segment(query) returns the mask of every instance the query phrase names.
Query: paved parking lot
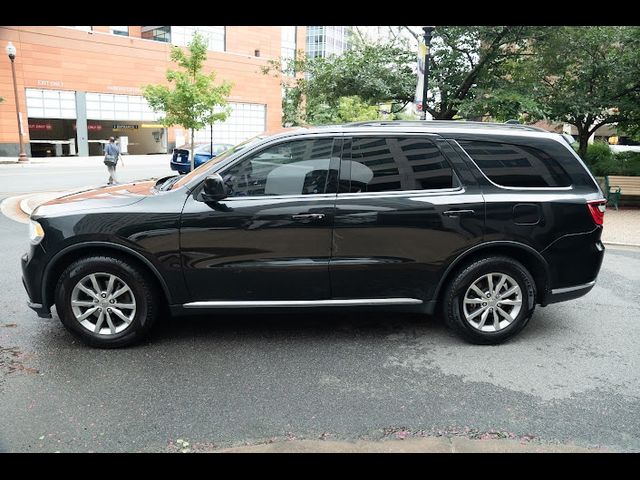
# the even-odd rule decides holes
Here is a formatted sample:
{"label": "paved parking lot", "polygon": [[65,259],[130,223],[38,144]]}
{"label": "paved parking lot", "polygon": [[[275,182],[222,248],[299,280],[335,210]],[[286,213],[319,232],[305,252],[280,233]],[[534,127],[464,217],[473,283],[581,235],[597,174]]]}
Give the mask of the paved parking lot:
{"label": "paved parking lot", "polygon": [[148,344],[115,351],[89,349],[76,341],[56,320],[40,319],[26,307],[18,260],[26,245],[27,226],[0,215],[0,261],[4,268],[0,283],[0,447],[9,451],[181,451],[177,439],[189,442],[189,451],[208,451],[267,442],[307,440],[370,441],[440,437],[481,440],[510,439],[533,450],[543,445],[599,448],[615,451],[640,451],[640,307],[640,252],[608,249],[599,282],[587,297],[538,309],[526,330],[507,344],[493,347],[469,346],[447,331],[439,319],[412,315],[248,315],[184,318],[161,322]]}

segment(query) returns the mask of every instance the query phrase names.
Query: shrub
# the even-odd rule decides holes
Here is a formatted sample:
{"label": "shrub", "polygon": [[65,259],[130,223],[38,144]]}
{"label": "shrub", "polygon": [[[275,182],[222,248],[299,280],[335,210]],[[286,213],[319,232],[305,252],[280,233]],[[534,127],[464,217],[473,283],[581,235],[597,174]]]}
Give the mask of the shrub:
{"label": "shrub", "polygon": [[616,154],[612,152],[607,143],[598,141],[588,146],[585,161],[588,167],[595,176],[615,175],[634,176],[640,176],[640,152],[622,152]]}
{"label": "shrub", "polygon": [[622,152],[615,155],[616,159],[620,160],[621,166],[622,175],[633,176],[640,176],[640,152],[634,152],[628,151],[626,152]]}

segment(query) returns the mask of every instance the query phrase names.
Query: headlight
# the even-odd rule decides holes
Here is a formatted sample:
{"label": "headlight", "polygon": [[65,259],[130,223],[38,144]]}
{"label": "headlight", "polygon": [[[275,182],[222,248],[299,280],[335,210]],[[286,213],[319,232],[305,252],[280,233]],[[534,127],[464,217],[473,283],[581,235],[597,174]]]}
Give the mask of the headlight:
{"label": "headlight", "polygon": [[31,244],[36,245],[40,243],[44,237],[44,231],[41,225],[36,221],[30,219],[29,226],[29,237]]}

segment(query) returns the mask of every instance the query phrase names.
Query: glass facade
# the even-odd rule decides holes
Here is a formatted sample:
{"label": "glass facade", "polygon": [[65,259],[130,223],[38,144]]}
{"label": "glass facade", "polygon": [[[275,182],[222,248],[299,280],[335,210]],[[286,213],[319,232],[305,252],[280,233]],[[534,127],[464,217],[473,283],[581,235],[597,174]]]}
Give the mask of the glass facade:
{"label": "glass facade", "polygon": [[348,26],[307,26],[306,49],[306,53],[308,58],[321,57],[326,57],[332,55],[340,55],[350,48],[351,40],[351,28]]}
{"label": "glass facade", "polygon": [[94,93],[86,93],[87,119],[102,120],[156,120],[162,116],[153,112],[146,101],[142,96],[125,95]]}
{"label": "glass facade", "polygon": [[47,118],[72,119],[76,119],[76,100],[74,91],[50,90],[32,89],[27,87],[26,92],[26,101],[28,117]]}
{"label": "glass facade", "polygon": [[127,26],[110,26],[109,28],[111,33],[115,35],[129,36],[129,27]]}
{"label": "glass facade", "polygon": [[171,43],[178,46],[186,46],[191,40],[196,30],[208,39],[208,50],[213,51],[225,51],[225,26],[143,26],[141,30],[143,38],[156,41]]}
{"label": "glass facade", "polygon": [[171,41],[171,26],[142,26],[141,31],[141,37],[145,39],[168,43],[172,42]]}
{"label": "glass facade", "polygon": [[[230,103],[231,111],[230,116],[223,122],[214,123],[213,128],[213,141],[217,143],[229,143],[234,145],[259,134],[263,133],[266,129],[266,105],[262,104],[238,103]],[[195,142],[208,142],[210,139],[211,131],[209,125],[203,129],[195,132]]]}
{"label": "glass facade", "polygon": [[289,62],[295,59],[296,49],[296,42],[297,26],[281,26],[281,55],[283,64],[282,66],[284,71],[287,67]]}

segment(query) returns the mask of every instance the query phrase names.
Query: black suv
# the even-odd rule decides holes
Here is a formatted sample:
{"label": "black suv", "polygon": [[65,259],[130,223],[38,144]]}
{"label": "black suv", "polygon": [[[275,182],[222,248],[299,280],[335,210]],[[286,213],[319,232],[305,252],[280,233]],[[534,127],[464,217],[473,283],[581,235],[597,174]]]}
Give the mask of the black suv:
{"label": "black suv", "polygon": [[433,121],[429,122],[368,122],[295,131],[245,142],[184,176],[175,176],[80,192],[53,200],[37,208],[31,215],[31,249],[22,259],[23,277],[31,308],[42,317],[49,317],[52,304],[65,327],[93,346],[114,347],[130,344],[146,335],[164,306],[175,314],[249,310],[334,309],[343,307],[413,311],[431,314],[441,311],[447,324],[470,342],[494,345],[516,334],[529,322],[535,307],[580,297],[593,288],[605,253],[601,238],[605,201],[598,184],[563,136],[520,125]]}

